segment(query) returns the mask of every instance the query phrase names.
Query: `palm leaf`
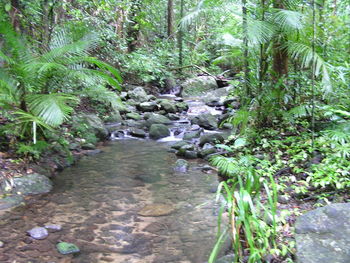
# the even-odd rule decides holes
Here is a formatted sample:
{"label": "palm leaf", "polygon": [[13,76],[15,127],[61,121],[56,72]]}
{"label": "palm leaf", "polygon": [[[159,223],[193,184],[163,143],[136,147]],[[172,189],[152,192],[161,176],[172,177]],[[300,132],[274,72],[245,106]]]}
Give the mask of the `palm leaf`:
{"label": "palm leaf", "polygon": [[304,16],[303,14],[297,11],[288,10],[284,9],[276,9],[276,11],[273,15],[272,20],[273,20],[275,25],[278,25],[281,30],[281,31],[286,32],[297,30],[302,30],[304,26],[305,21]]}
{"label": "palm leaf", "polygon": [[74,109],[66,104],[72,102],[78,102],[78,98],[74,96],[66,94],[52,93],[54,94],[39,94],[31,95],[27,96],[27,100],[29,109],[34,115],[39,117],[44,123],[53,127],[56,127],[63,123],[67,118],[68,120],[69,115]]}

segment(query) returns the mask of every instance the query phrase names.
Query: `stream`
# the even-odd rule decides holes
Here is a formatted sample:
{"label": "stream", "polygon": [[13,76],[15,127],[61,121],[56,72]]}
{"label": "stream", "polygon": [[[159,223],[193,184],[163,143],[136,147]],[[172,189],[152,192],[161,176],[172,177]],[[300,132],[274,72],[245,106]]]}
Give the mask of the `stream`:
{"label": "stream", "polygon": [[[83,263],[106,262],[144,263],[151,262],[184,262],[205,263],[215,242],[218,208],[215,204],[215,190],[217,183],[217,176],[213,173],[204,172],[206,164],[203,160],[191,160],[189,171],[185,173],[175,172],[173,168],[177,157],[168,151],[170,142],[159,142],[148,140],[124,139],[109,142],[98,155],[84,157],[74,166],[66,169],[53,179],[54,187],[52,192],[39,198],[30,199],[29,204],[5,214],[1,221],[0,236],[7,246],[0,251],[0,262],[33,263],[60,263],[79,262]],[[30,228],[48,224],[62,225],[62,231],[51,233],[45,240],[33,240],[26,233]],[[79,246],[81,253],[74,255],[61,255],[56,248],[56,244],[61,241],[74,243]]]}

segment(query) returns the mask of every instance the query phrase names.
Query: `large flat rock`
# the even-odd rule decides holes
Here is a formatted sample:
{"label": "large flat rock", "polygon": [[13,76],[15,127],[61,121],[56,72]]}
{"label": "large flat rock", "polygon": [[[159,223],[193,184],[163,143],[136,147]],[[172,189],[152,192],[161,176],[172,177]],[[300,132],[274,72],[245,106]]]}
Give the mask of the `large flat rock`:
{"label": "large flat rock", "polygon": [[350,203],[338,203],[319,208],[306,213],[298,218],[296,224],[297,259],[298,263],[350,263]]}

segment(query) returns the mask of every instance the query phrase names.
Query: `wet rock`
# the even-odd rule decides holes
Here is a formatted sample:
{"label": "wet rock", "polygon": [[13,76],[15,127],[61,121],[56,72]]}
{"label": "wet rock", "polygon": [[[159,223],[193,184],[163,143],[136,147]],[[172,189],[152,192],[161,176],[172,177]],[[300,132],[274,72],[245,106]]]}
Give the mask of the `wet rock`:
{"label": "wet rock", "polygon": [[36,227],[32,229],[27,231],[28,234],[34,239],[40,240],[44,239],[48,237],[48,232],[46,228],[40,227]]}
{"label": "wet rock", "polygon": [[227,86],[229,87],[220,88],[209,92],[205,94],[206,95],[202,97],[202,100],[209,106],[220,106],[224,105],[224,102],[226,98],[234,88],[231,86]]}
{"label": "wet rock", "polygon": [[175,210],[171,205],[163,204],[149,204],[151,205],[147,205],[138,212],[139,215],[146,217],[152,217],[165,216],[171,214]]}
{"label": "wet rock", "polygon": [[225,99],[223,103],[226,108],[239,109],[240,105],[240,104],[237,97],[229,97]]}
{"label": "wet rock", "polygon": [[209,155],[216,153],[216,148],[214,147],[210,147],[212,148],[203,149],[198,152],[198,156],[201,158],[204,158],[208,156]]}
{"label": "wet rock", "polygon": [[167,125],[171,124],[171,120],[166,117],[162,115],[158,114],[152,114],[148,117],[147,122],[147,126],[149,127],[153,124],[160,124]]}
{"label": "wet rock", "polygon": [[133,128],[131,129],[130,130],[130,135],[135,136],[133,137],[145,138],[147,135],[145,131],[141,129]]}
{"label": "wet rock", "polygon": [[74,131],[87,133],[91,133],[101,140],[102,140],[106,139],[108,135],[108,131],[105,126],[103,122],[98,116],[94,114],[90,114],[80,113],[81,114],[72,117],[72,124],[73,122],[72,130]]}
{"label": "wet rock", "polygon": [[234,128],[232,124],[230,123],[224,123],[222,126],[223,130],[224,129],[232,130]]}
{"label": "wet rock", "polygon": [[296,224],[297,263],[327,263],[331,262],[342,263],[348,263],[350,256],[349,246],[350,240],[350,203],[336,203],[338,204],[333,204],[307,212],[298,218]]}
{"label": "wet rock", "polygon": [[7,196],[3,198],[0,199],[0,210],[5,210],[11,208],[16,207],[22,204],[24,204],[24,200],[22,196],[16,194],[12,194],[14,195]]}
{"label": "wet rock", "polygon": [[187,161],[182,159],[178,159],[175,164],[174,170],[178,172],[182,172],[183,173],[187,172],[188,168],[189,165]]}
{"label": "wet rock", "polygon": [[177,111],[179,112],[183,112],[188,110],[189,108],[188,104],[184,102],[178,102],[177,104],[176,102]]}
{"label": "wet rock", "polygon": [[170,131],[167,126],[166,126],[162,124],[152,124],[150,128],[150,134],[149,132],[150,138],[154,139],[158,139],[166,137],[170,135]]}
{"label": "wet rock", "polygon": [[142,116],[140,114],[133,112],[129,113],[128,113],[124,116],[126,116],[126,118],[135,120],[137,121],[142,119]]}
{"label": "wet rock", "polygon": [[198,158],[198,155],[196,151],[185,151],[184,156],[186,159],[194,159]]}
{"label": "wet rock", "polygon": [[122,122],[123,119],[122,118],[119,111],[118,110],[114,110],[108,117],[105,121],[109,123],[118,123]]}
{"label": "wet rock", "polygon": [[59,253],[63,254],[64,255],[76,253],[80,252],[80,250],[75,244],[71,243],[63,242],[59,242],[56,247]]}
{"label": "wet rock", "polygon": [[215,116],[209,113],[205,113],[207,114],[202,114],[193,118],[191,121],[192,124],[196,124],[206,129],[210,130],[214,130],[218,128],[218,124],[217,120]]}
{"label": "wet rock", "polygon": [[183,140],[187,140],[189,141],[193,139],[199,138],[201,134],[201,130],[199,129],[200,130],[190,131],[185,132],[184,137],[183,135]]}
{"label": "wet rock", "polygon": [[21,177],[15,178],[13,179],[15,187],[12,191],[17,193],[19,192],[24,195],[41,194],[50,192],[52,188],[52,182],[46,176],[38,174],[28,174],[30,175],[25,175]]}
{"label": "wet rock", "polygon": [[187,145],[188,145],[188,143],[184,141],[181,141],[177,142],[171,146],[172,149],[179,150],[182,146]]}
{"label": "wet rock", "polygon": [[149,112],[156,111],[158,109],[158,105],[154,102],[144,102],[142,103],[141,103],[137,105],[136,106],[139,111],[145,112]]}
{"label": "wet rock", "polygon": [[90,143],[85,143],[87,144],[83,144],[82,147],[83,150],[92,150],[96,149],[96,146],[94,144]]}
{"label": "wet rock", "polygon": [[176,114],[171,113],[167,114],[167,116],[170,120],[175,121],[180,119],[180,117]]}
{"label": "wet rock", "polygon": [[177,106],[173,103],[171,101],[167,100],[163,99],[165,100],[159,100],[158,102],[162,110],[163,110],[167,113],[176,113],[178,110]]}
{"label": "wet rock", "polygon": [[144,87],[137,87],[132,90],[128,92],[128,97],[131,99],[135,100],[137,102],[144,102],[148,100],[147,94],[143,88]]}
{"label": "wet rock", "polygon": [[47,230],[48,228],[48,231],[53,233],[56,232],[60,231],[62,230],[62,226],[60,225],[52,224],[48,224],[44,226]]}
{"label": "wet rock", "polygon": [[185,82],[181,84],[182,88],[182,95],[185,96],[198,96],[203,94],[208,91],[213,90],[218,88],[217,82],[216,82],[215,78],[214,78],[210,76],[200,76],[190,79],[186,80]]}
{"label": "wet rock", "polygon": [[206,134],[202,136],[201,136],[199,145],[202,146],[206,144],[207,143],[221,143],[225,140],[223,136],[221,134],[217,133],[213,133],[211,134]]}

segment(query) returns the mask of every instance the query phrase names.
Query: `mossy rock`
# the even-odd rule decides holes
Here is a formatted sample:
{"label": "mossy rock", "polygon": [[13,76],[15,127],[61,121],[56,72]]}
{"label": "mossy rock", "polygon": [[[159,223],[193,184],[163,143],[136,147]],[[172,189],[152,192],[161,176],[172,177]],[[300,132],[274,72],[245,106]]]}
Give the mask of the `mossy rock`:
{"label": "mossy rock", "polygon": [[74,244],[65,242],[61,242],[57,244],[56,247],[59,252],[60,253],[64,255],[75,253],[81,252],[80,251],[79,247]]}

